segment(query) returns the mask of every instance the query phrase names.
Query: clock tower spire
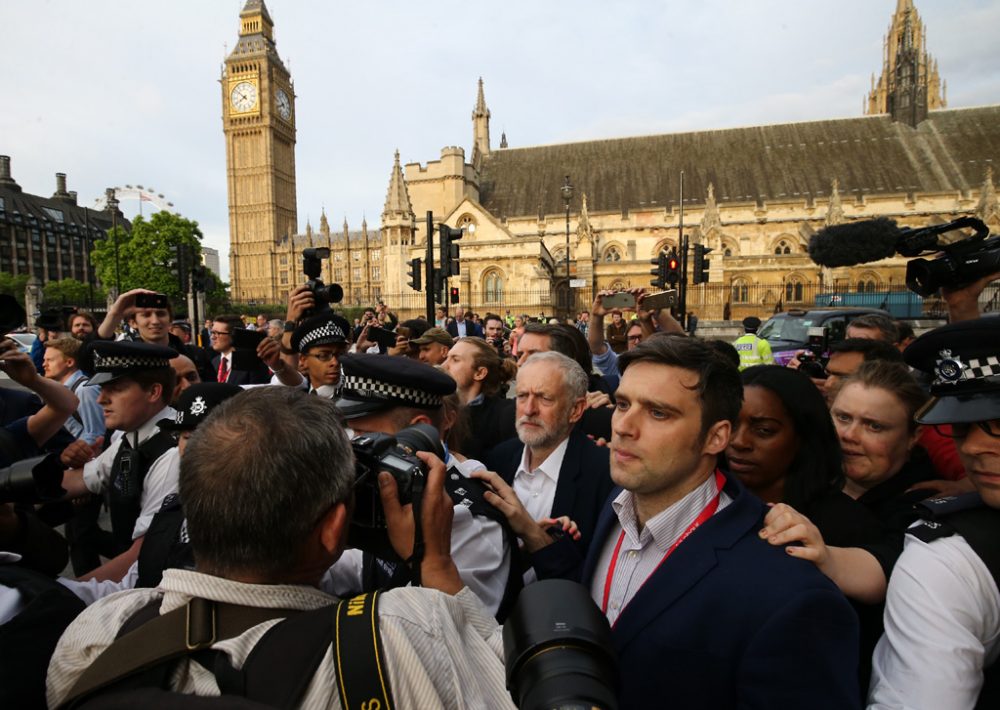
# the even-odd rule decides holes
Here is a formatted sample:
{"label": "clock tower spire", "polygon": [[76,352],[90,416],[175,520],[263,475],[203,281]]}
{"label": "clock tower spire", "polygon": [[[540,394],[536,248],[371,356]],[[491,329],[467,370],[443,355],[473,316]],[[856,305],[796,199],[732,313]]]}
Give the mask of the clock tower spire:
{"label": "clock tower spire", "polygon": [[272,19],[263,0],[247,0],[240,14],[239,36],[236,45],[225,61],[221,77],[223,129],[225,133],[230,237],[230,276],[232,298],[237,301],[255,300],[276,303],[289,286],[280,286],[277,277],[278,245],[283,237],[297,232],[296,192],[294,148],[296,139],[293,84],[289,73],[277,52]]}

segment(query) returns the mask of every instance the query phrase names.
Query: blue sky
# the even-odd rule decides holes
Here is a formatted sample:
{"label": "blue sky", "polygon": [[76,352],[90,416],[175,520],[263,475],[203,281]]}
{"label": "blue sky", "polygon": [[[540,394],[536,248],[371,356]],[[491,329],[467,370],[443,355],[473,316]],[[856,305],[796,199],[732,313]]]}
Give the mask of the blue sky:
{"label": "blue sky", "polygon": [[[881,69],[881,44],[897,0],[706,0],[700,3],[668,1],[512,0],[505,2],[371,0],[367,2],[266,0],[274,22],[278,51],[290,67],[296,90],[299,229],[310,219],[315,227],[324,205],[332,225],[378,225],[395,148],[405,162],[435,159],[444,145],[471,146],[471,119],[478,76],[484,79],[494,147],[504,130],[512,147],[602,138],[860,115],[871,74]],[[0,45],[0,154],[11,155],[13,176],[28,193],[51,194],[56,172],[64,172],[83,202],[92,203],[108,186],[142,183],[164,193],[184,216],[198,220],[210,246],[220,249],[227,271],[228,223],[219,77],[225,49],[235,43],[242,0],[89,0],[5,1],[0,6],[4,40]],[[916,0],[928,30],[928,49],[938,60],[951,108],[1000,103],[1000,45],[990,37],[1000,25],[1000,3],[983,0]],[[125,204],[126,213],[137,212],[138,204]]]}

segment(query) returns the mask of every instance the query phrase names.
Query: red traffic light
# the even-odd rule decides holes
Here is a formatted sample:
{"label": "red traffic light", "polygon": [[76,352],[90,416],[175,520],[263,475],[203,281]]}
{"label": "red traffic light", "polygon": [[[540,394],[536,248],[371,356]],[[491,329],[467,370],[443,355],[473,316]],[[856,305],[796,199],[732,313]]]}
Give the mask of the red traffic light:
{"label": "red traffic light", "polygon": [[668,261],[668,268],[672,270],[678,269],[679,263],[676,258],[670,258]]}

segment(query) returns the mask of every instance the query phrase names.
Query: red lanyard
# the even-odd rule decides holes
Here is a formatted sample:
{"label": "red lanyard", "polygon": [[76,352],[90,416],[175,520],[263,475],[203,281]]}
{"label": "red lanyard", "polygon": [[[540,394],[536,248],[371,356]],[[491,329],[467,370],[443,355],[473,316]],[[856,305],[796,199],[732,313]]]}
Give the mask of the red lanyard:
{"label": "red lanyard", "polygon": [[[725,477],[718,469],[715,474],[715,478],[717,489],[717,494],[712,500],[669,548],[657,566],[649,576],[651,577],[683,541],[687,539],[691,534],[714,514],[718,508],[725,481]],[[603,591],[602,611],[606,616],[613,578],[622,544],[625,536],[624,528],[619,537],[610,562]]]}

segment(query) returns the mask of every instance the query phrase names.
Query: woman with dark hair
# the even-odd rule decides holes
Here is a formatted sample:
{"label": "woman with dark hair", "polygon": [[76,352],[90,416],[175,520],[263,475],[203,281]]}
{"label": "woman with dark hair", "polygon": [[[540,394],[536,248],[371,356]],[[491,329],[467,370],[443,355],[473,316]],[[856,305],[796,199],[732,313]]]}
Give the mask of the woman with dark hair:
{"label": "woman with dark hair", "polygon": [[823,397],[808,378],[795,370],[773,365],[750,367],[741,373],[744,389],[744,402],[726,453],[728,468],[737,475],[748,489],[766,502],[787,504],[810,518],[830,545],[855,546],[878,540],[883,533],[876,518],[842,491],[845,482],[839,441]]}

